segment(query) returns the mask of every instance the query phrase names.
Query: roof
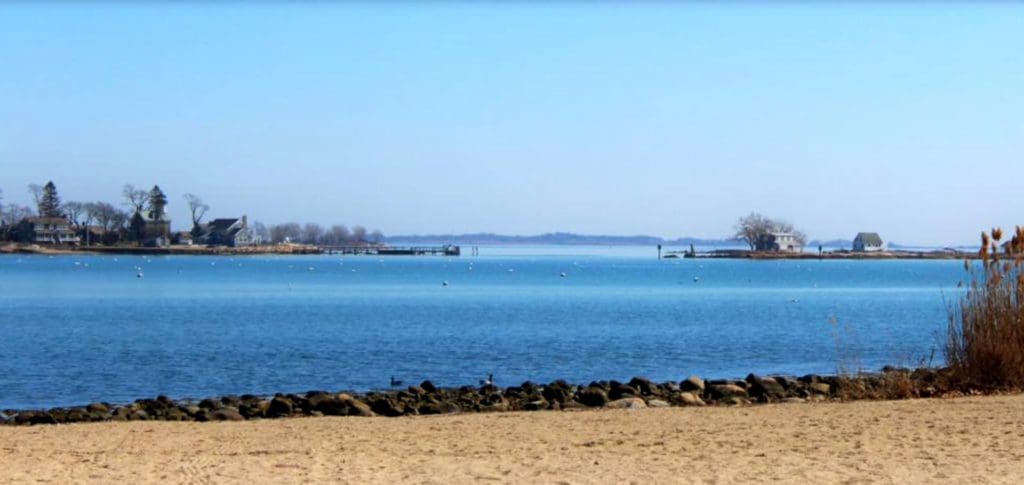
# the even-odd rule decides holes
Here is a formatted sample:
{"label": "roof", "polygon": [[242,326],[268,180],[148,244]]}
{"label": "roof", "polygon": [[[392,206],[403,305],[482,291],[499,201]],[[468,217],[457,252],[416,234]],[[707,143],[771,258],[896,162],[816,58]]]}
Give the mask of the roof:
{"label": "roof", "polygon": [[882,246],[883,242],[878,233],[872,232],[860,232],[855,236],[855,241],[860,240],[864,245],[869,246]]}
{"label": "roof", "polygon": [[32,217],[25,219],[29,222],[35,224],[70,224],[66,218],[62,217]]}
{"label": "roof", "polygon": [[240,221],[240,218],[221,218],[217,219],[214,219],[206,225],[212,230],[225,230],[229,228]]}

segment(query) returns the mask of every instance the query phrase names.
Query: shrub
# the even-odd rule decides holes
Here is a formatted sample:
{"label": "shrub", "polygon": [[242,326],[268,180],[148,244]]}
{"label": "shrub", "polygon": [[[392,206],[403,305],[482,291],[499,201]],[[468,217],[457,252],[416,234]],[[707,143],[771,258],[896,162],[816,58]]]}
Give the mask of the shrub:
{"label": "shrub", "polygon": [[958,386],[987,390],[1024,388],[1024,270],[1024,228],[1017,227],[1011,240],[1001,247],[1002,231],[994,228],[990,234],[982,233],[979,255],[980,263],[964,262],[968,286],[958,305],[950,307],[946,359],[953,378]]}

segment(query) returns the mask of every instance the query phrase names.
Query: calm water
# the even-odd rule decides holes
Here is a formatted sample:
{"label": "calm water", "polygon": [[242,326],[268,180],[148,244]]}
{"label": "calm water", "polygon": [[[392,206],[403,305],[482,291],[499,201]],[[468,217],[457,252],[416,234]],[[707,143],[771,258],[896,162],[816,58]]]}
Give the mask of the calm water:
{"label": "calm water", "polygon": [[954,298],[963,267],[956,261],[805,261],[655,260],[651,248],[533,248],[481,248],[482,256],[461,258],[300,256],[221,258],[208,257],[0,256],[0,408],[37,407],[104,401],[119,402],[160,394],[181,397],[335,389],[363,390],[386,387],[392,374],[408,383],[427,378],[446,386],[473,384],[491,372],[500,386],[562,378],[577,382],[644,375],[657,380],[679,379],[691,374],[719,377],[745,376],[748,372],[797,374],[835,372],[837,367],[875,369],[887,364],[916,364],[939,348],[945,325],[945,301]]}

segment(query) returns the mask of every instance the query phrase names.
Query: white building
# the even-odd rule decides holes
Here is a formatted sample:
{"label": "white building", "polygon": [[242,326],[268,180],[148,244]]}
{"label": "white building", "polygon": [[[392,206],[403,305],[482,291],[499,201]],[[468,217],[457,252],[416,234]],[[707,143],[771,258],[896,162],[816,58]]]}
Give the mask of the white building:
{"label": "white building", "polygon": [[853,252],[873,252],[885,250],[885,245],[878,233],[870,232],[860,232],[855,236],[853,243]]}

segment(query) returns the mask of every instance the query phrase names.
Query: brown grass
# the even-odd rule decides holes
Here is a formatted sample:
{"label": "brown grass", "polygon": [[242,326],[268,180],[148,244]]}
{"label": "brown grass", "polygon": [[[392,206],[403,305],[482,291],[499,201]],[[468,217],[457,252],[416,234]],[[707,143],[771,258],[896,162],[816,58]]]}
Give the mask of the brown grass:
{"label": "brown grass", "polygon": [[966,389],[995,390],[1024,388],[1024,270],[1024,228],[1017,227],[1012,238],[1005,246],[1001,246],[1002,230],[994,229],[989,233],[982,233],[982,245],[979,255],[980,262],[972,265],[968,260],[964,265],[968,275],[968,289],[957,306],[950,307],[946,359],[956,385]]}

